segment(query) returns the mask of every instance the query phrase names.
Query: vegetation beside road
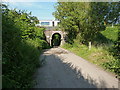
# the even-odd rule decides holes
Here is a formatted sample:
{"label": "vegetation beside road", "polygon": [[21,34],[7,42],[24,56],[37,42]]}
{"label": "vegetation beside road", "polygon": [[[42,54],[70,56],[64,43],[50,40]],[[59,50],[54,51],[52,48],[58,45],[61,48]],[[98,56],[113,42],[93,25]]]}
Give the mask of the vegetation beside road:
{"label": "vegetation beside road", "polygon": [[14,9],[15,10],[10,10],[7,6],[3,4],[2,7],[2,46],[3,49],[2,50],[3,55],[2,56],[2,87],[5,88],[25,88],[32,87],[32,77],[37,67],[41,65],[41,62],[39,61],[39,57],[42,50],[43,49],[45,48],[49,48],[49,46],[45,40],[45,37],[43,33],[44,28],[39,28],[34,25],[38,23],[38,19],[25,11],[18,10]]}
{"label": "vegetation beside road", "polygon": [[[116,26],[112,27],[107,27],[106,30],[101,32],[103,35],[104,36],[107,38],[111,39],[111,41],[113,41],[108,43],[97,47],[93,45],[92,46],[91,50],[89,50],[88,46],[87,46],[83,44],[78,44],[78,43],[75,39],[74,44],[69,44],[67,43],[62,46],[64,48],[71,51],[72,52],[73,52],[79,56],[91,62],[92,63],[104,68],[104,69],[108,69],[107,70],[112,72],[118,75],[120,75],[119,71],[120,65],[119,58],[116,58],[116,54],[118,53],[116,53],[118,49],[115,49],[114,41],[117,41],[118,33],[118,27]],[[102,41],[104,42],[103,38]]]}
{"label": "vegetation beside road", "polygon": [[[57,10],[53,13],[56,18],[61,21],[59,24],[63,31],[67,32],[67,38],[66,42],[67,42],[63,47],[72,51],[84,58],[96,64],[101,65],[107,69],[108,69],[113,72],[114,72],[119,75],[120,75],[120,35],[120,31],[117,31],[120,29],[119,22],[119,12],[120,6],[119,8],[120,3],[118,2],[110,2],[112,3],[106,2],[58,2],[55,7],[56,9]],[[109,27],[113,25],[117,25],[113,27]],[[91,47],[92,44],[92,49]]]}
{"label": "vegetation beside road", "polygon": [[[120,33],[118,30],[120,29],[119,25],[114,27],[115,28],[110,27],[106,27],[109,22],[110,26],[112,24],[116,24],[117,21],[118,23],[119,17],[119,2],[111,3],[103,2],[105,3],[95,2],[94,3],[88,2],[76,2],[78,3],[72,2],[58,2],[58,6],[56,6],[56,11],[54,14],[57,19],[61,21],[60,24],[60,28],[61,28],[68,33],[67,42],[63,47],[90,61],[91,62],[101,66],[119,75],[120,75],[120,50]],[[32,87],[32,77],[37,67],[41,65],[41,63],[39,60],[39,56],[42,50],[42,49],[49,48],[49,44],[45,41],[45,37],[43,33],[44,29],[45,28],[40,28],[35,26],[38,22],[38,21],[37,17],[32,16],[31,13],[32,12],[28,13],[26,11],[16,10],[17,9],[11,10],[5,5],[2,5],[2,49],[2,64],[3,68],[2,73],[2,84],[3,88],[27,88]],[[53,42],[56,46],[58,43],[58,36],[55,36]],[[90,41],[92,44],[92,48],[88,48]]]}

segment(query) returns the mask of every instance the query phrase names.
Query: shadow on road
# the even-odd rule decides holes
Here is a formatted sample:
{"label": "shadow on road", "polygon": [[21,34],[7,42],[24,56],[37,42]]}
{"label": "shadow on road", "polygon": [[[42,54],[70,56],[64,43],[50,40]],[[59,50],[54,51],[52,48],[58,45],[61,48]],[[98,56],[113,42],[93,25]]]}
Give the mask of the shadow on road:
{"label": "shadow on road", "polygon": [[[98,87],[98,84],[95,79],[94,81],[89,75],[86,76],[87,78],[88,79],[84,78],[84,77],[81,72],[81,69],[77,70],[79,69],[77,67],[73,67],[75,66],[71,64],[73,63],[64,62],[61,60],[62,59],[55,55],[51,55],[53,56],[57,59],[55,60],[60,60],[58,62],[66,69],[70,72],[72,73],[70,75],[66,75],[66,76],[73,77],[76,83],[77,87],[81,88],[79,87],[84,88],[97,88]],[[106,87],[106,83],[102,80],[100,80],[100,84],[102,85],[99,85],[99,87],[107,88]]]}
{"label": "shadow on road", "polygon": [[106,83],[103,79],[99,78],[99,82],[98,84],[97,80],[93,80],[90,76],[89,74],[85,75],[83,75],[80,68],[76,67],[71,63],[66,61],[65,58],[58,57],[60,56],[58,55],[65,54],[68,52],[60,53],[48,53],[50,52],[43,54],[42,58],[43,57],[46,57],[45,60],[46,63],[45,64],[42,68],[39,68],[36,74],[37,75],[36,78],[36,83],[35,88],[106,88]]}

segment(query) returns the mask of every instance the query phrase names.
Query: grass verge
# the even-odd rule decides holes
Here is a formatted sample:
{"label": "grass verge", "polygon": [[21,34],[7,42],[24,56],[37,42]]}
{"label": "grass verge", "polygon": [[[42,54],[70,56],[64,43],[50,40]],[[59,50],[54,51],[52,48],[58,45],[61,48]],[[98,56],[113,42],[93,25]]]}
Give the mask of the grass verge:
{"label": "grass verge", "polygon": [[[92,46],[91,50],[89,50],[89,49],[86,45],[80,44],[82,45],[78,44],[75,44],[71,45],[67,43],[63,45],[62,48],[64,48],[70,51],[83,58],[94,64],[99,66],[103,68],[103,69],[107,69],[106,70],[114,73],[117,74],[115,70],[111,69],[113,67],[109,68],[108,69],[109,66],[109,64],[107,63],[115,61],[116,60],[113,56],[113,55],[110,54],[108,50],[107,52],[107,48],[109,47],[103,46],[105,47],[102,46],[97,48],[97,47]],[[106,66],[107,64],[108,66]]]}

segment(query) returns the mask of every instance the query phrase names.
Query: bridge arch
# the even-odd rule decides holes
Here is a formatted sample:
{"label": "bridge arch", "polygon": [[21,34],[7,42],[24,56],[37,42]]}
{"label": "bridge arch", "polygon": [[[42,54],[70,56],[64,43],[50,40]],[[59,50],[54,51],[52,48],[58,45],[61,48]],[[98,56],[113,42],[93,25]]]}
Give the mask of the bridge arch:
{"label": "bridge arch", "polygon": [[61,31],[52,31],[50,38],[51,41],[50,44],[52,47],[52,39],[55,34],[58,34],[60,37],[60,41],[61,41],[59,46],[62,45],[62,41],[64,40],[63,36],[63,32]]}
{"label": "bridge arch", "polygon": [[54,46],[60,46],[61,42],[61,36],[63,36],[59,33],[56,33],[52,34],[51,46],[53,47]]}
{"label": "bridge arch", "polygon": [[56,34],[57,34],[61,37],[60,41],[61,39],[60,45],[63,45],[65,43],[65,39],[66,33],[62,31],[58,31],[50,30],[45,30],[44,33],[46,37],[46,41],[50,44],[51,47],[53,42],[52,41],[53,36]]}

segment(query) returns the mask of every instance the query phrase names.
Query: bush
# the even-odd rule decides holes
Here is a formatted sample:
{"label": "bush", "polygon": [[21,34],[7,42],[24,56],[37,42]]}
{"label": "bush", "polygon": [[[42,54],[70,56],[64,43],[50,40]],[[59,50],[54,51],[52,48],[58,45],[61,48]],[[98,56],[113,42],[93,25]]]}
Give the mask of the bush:
{"label": "bush", "polygon": [[[8,62],[9,61],[5,58],[3,58],[7,60],[5,61],[4,59],[3,62],[3,72],[4,72],[3,77],[3,88],[26,88],[31,86],[32,76],[35,71],[35,68],[40,65],[39,59],[40,51],[34,47],[32,46],[34,45],[30,44],[24,42],[22,43],[18,46],[18,47],[15,52],[16,52],[16,57],[15,55],[14,60],[11,61],[11,60]],[[4,71],[7,71],[6,74]]]}
{"label": "bush", "polygon": [[3,32],[2,33],[3,37],[2,48],[3,48],[2,53],[3,53],[2,58],[3,58],[2,62],[3,70],[2,69],[3,88],[26,88],[31,87],[32,83],[32,76],[35,71],[36,67],[40,66],[41,64],[40,60],[39,62],[39,57],[42,50],[42,49],[47,47],[48,46],[44,46],[45,42],[43,32],[44,29],[42,28],[35,27],[35,26],[37,19],[36,17],[30,15],[30,13],[27,13],[23,11],[10,10],[6,7],[8,6],[3,5],[2,8],[3,12],[2,13],[2,28]]}
{"label": "bush", "polygon": [[104,67],[110,71],[114,72],[115,73],[120,76],[120,63],[119,59],[115,59],[113,60],[102,64]]}

